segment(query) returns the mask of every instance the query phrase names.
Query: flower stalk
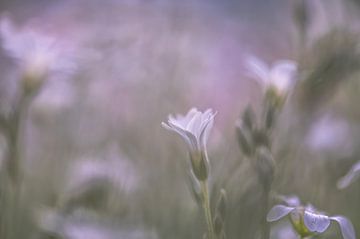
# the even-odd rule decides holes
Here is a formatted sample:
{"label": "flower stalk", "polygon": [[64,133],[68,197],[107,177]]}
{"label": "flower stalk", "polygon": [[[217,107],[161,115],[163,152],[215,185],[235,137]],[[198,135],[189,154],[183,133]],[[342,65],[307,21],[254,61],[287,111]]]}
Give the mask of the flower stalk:
{"label": "flower stalk", "polygon": [[208,238],[211,239],[216,239],[216,237],[214,231],[214,227],[213,223],[211,210],[210,203],[208,186],[207,181],[201,181],[201,189],[203,202],[202,203],[204,213],[207,225],[208,234]]}
{"label": "flower stalk", "polygon": [[[210,131],[211,130],[216,113],[209,109],[202,113],[195,108],[192,108],[185,116],[181,115],[177,115],[176,117],[169,115],[167,123],[162,123],[163,127],[178,134],[184,140],[188,147],[190,162],[190,168],[191,190],[200,206],[202,207],[207,227],[207,232],[206,239],[217,239],[218,237],[215,232],[214,225],[214,219],[211,212],[211,205],[208,185],[210,173],[209,162],[206,145]],[[220,232],[224,234],[223,230]]]}

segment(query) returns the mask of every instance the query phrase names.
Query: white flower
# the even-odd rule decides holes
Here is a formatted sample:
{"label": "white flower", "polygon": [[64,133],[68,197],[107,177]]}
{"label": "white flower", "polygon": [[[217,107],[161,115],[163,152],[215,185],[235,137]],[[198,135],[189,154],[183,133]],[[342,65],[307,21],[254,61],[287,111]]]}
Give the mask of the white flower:
{"label": "white flower", "polygon": [[[290,205],[286,202],[289,201],[285,198],[285,203],[287,203],[287,206],[281,205],[277,205],[272,208],[269,212],[267,216],[267,221],[272,222],[277,221],[286,216],[289,215],[293,226],[299,235],[305,237],[316,234],[322,233],[326,231],[330,225],[331,221],[334,221],[338,223],[340,227],[342,235],[344,239],[356,239],[354,229],[352,223],[346,218],[342,216],[333,216],[329,217],[323,213],[317,211],[312,205],[302,206],[299,204],[300,200],[294,200],[297,202],[294,204],[290,203]],[[293,196],[290,201],[294,201]]]}
{"label": "white flower", "polygon": [[209,134],[213,126],[214,118],[216,114],[210,108],[203,113],[199,111],[195,108],[192,108],[185,116],[181,115],[174,117],[171,115],[168,116],[168,122],[166,123],[162,122],[162,126],[167,129],[175,132],[181,136],[187,144],[191,151],[202,152],[206,152],[206,146],[208,139]]}
{"label": "white flower", "polygon": [[347,187],[354,181],[358,178],[360,177],[360,161],[353,165],[353,166],[347,174],[338,181],[337,185],[339,189],[343,189]]}
{"label": "white flower", "polygon": [[265,91],[271,88],[276,89],[279,93],[283,95],[287,93],[291,89],[294,84],[295,77],[297,72],[297,66],[296,62],[289,60],[280,60],[275,62],[271,67],[257,57],[251,56],[246,59],[246,66],[248,70],[249,75],[255,79],[264,89]]}
{"label": "white flower", "polygon": [[344,119],[335,118],[330,115],[325,115],[320,118],[313,123],[308,134],[305,139],[306,144],[313,150],[324,151],[332,152],[337,155],[348,155],[351,151],[353,142],[351,140],[351,131],[348,123]]}
{"label": "white flower", "polygon": [[50,36],[39,33],[29,28],[17,29],[9,19],[5,17],[0,20],[0,34],[2,41],[2,46],[9,56],[17,60],[25,74],[31,74],[31,76],[40,78],[45,76],[50,72],[56,72],[60,71],[64,73],[72,72],[75,67],[71,54],[71,49]]}

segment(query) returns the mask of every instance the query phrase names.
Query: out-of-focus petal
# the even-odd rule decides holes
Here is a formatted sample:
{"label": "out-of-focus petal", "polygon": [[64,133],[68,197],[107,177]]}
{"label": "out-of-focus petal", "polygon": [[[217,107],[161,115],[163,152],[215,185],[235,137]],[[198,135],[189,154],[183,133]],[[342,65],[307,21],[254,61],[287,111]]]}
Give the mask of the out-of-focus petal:
{"label": "out-of-focus petal", "polygon": [[249,75],[253,77],[257,82],[266,87],[269,81],[270,71],[269,67],[265,62],[254,56],[249,56],[246,60],[246,65],[248,72]]}
{"label": "out-of-focus petal", "polygon": [[281,61],[277,61],[271,69],[270,74],[270,80],[272,85],[276,87],[280,92],[288,92],[295,82],[295,77],[297,70],[297,65],[294,61],[286,60],[279,60]]}
{"label": "out-of-focus petal", "polygon": [[276,221],[286,216],[296,208],[292,207],[289,207],[281,205],[276,205],[268,213],[266,218],[268,222],[271,222]]}
{"label": "out-of-focus petal", "polygon": [[347,174],[338,181],[337,186],[339,189],[343,189],[347,187],[360,176],[360,161],[354,165]]}
{"label": "out-of-focus petal", "polygon": [[280,195],[279,198],[283,201],[289,206],[292,207],[296,207],[301,205],[301,202],[299,198],[295,195],[291,195],[287,196],[283,195]]}
{"label": "out-of-focus petal", "polygon": [[335,221],[339,224],[343,238],[346,239],[356,239],[355,231],[353,226],[351,222],[346,218],[342,216],[332,216],[334,217],[330,217],[330,219]]}

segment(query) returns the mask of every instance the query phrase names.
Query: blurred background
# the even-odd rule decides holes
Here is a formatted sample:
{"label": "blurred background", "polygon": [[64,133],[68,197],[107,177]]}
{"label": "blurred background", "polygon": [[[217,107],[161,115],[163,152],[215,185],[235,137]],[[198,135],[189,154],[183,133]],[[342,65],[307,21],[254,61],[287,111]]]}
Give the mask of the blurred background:
{"label": "blurred background", "polygon": [[[185,113],[193,106],[201,110],[212,108],[217,112],[208,147],[212,173],[212,196],[216,197],[219,188],[226,188],[228,199],[227,238],[254,238],[261,222],[259,185],[249,162],[242,154],[235,135],[235,124],[246,106],[250,104],[255,110],[261,107],[262,88],[246,74],[244,63],[249,55],[255,55],[271,65],[275,60],[288,59],[298,62],[299,80],[287,100],[274,133],[274,156],[277,166],[273,190],[280,194],[297,194],[304,203],[308,202],[331,215],[340,214],[350,218],[360,235],[360,179],[342,191],[336,188],[337,181],[359,160],[360,148],[360,84],[359,80],[360,52],[359,44],[360,2],[356,0],[324,0],[304,1],[268,0],[219,1],[123,0],[61,0],[1,0],[0,5],[1,24],[0,81],[0,110],[4,116],[13,110],[21,86],[22,54],[34,48],[27,39],[17,40],[30,32],[36,32],[35,37],[56,39],[56,65],[41,88],[33,98],[21,126],[22,202],[18,224],[13,225],[17,238],[113,239],[201,238],[206,229],[201,213],[193,199],[187,183],[187,149],[181,140],[161,127],[168,114]],[[272,238],[285,239],[297,238],[286,220],[272,224]],[[3,168],[8,146],[3,135],[0,146]],[[320,238],[341,238],[337,229],[333,227]],[[71,70],[62,65],[72,65]]]}

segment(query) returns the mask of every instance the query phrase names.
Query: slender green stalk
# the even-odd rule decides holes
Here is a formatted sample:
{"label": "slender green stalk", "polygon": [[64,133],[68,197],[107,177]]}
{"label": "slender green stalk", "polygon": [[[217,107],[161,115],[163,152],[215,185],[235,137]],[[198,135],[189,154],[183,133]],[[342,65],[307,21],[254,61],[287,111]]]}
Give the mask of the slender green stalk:
{"label": "slender green stalk", "polygon": [[213,222],[211,212],[210,204],[209,193],[208,189],[207,180],[199,182],[201,183],[202,201],[203,208],[207,225],[208,231],[208,238],[211,239],[216,239],[216,237],[214,231]]}
{"label": "slender green stalk", "polygon": [[269,239],[270,237],[270,228],[269,224],[266,220],[266,216],[268,211],[269,211],[269,202],[270,192],[266,193],[265,192],[264,199],[264,209],[263,216],[264,214],[262,221],[262,238],[265,239]]}
{"label": "slender green stalk", "polygon": [[17,229],[20,219],[21,202],[22,180],[21,155],[21,134],[23,131],[23,122],[26,117],[28,107],[29,99],[22,96],[10,117],[2,122],[6,127],[4,130],[8,145],[8,151],[6,160],[6,172],[2,179],[0,201],[1,199],[1,207],[4,212],[1,221],[0,238],[18,238],[18,229]]}

